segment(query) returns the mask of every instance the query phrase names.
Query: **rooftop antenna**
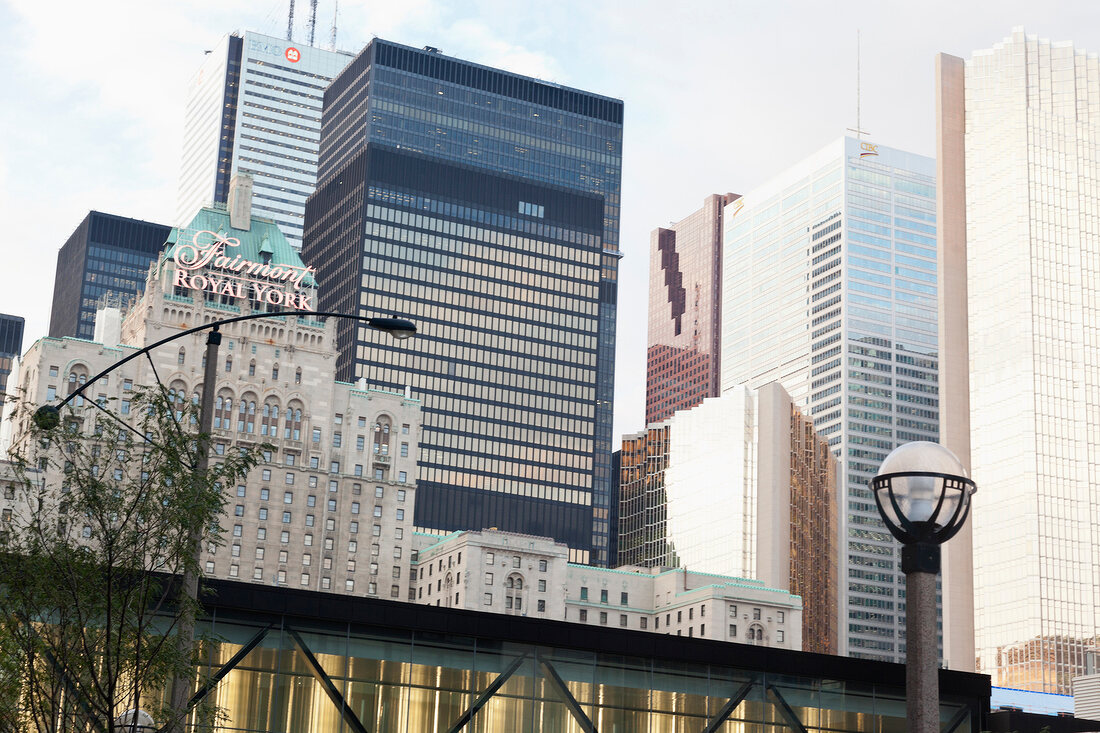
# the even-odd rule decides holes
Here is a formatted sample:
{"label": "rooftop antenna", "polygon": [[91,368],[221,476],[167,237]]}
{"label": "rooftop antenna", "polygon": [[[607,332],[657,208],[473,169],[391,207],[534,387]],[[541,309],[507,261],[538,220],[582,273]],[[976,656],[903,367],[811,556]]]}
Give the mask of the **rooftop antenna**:
{"label": "rooftop antenna", "polygon": [[334,12],[332,25],[331,29],[330,50],[335,51],[337,50],[336,44],[337,32],[338,0],[334,0]]}
{"label": "rooftop antenna", "polygon": [[287,35],[287,40],[292,41],[294,13],[295,0],[290,0],[289,5]]}
{"label": "rooftop antenna", "polygon": [[314,43],[316,20],[317,8],[318,0],[310,0],[310,16],[308,26],[309,30],[308,39],[308,45],[312,47]]}
{"label": "rooftop antenna", "polygon": [[847,130],[856,134],[857,140],[859,140],[863,134],[870,134],[866,131],[862,130],[861,123],[861,75],[860,50],[861,42],[859,29],[857,29],[857,111],[857,117],[856,128],[847,128]]}

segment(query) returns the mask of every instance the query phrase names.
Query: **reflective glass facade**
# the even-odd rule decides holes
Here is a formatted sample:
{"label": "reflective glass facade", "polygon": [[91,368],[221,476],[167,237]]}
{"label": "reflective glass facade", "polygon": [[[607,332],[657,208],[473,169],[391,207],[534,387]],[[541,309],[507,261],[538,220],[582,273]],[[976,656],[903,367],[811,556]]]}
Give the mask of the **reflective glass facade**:
{"label": "reflective glass facade", "polygon": [[19,316],[0,314],[0,406],[2,406],[7,392],[7,381],[13,367],[14,361],[22,355],[22,342],[24,330],[24,319]]}
{"label": "reflective glass facade", "polygon": [[58,254],[49,331],[49,336],[93,339],[96,307],[106,302],[125,305],[144,288],[149,267],[161,252],[171,230],[168,226],[92,211],[85,218],[61,248]]}
{"label": "reflective glass facade", "polygon": [[779,381],[840,458],[841,575],[848,579],[841,589],[840,652],[854,656],[901,661],[904,657],[904,578],[898,566],[897,545],[884,528],[867,485],[881,462],[894,446],[912,440],[937,440],[939,423],[936,258],[935,168],[933,159],[846,137],[726,207],[722,299],[722,390]]}
{"label": "reflective glass facade", "polygon": [[649,313],[647,347],[646,424],[661,422],[678,410],[690,408],[719,393],[720,309],[722,218],[725,206],[738,196],[732,194],[707,196],[701,209],[668,228],[660,228],[651,233],[650,254]]}
{"label": "reflective glass facade", "polygon": [[422,445],[417,523],[429,529],[480,529],[487,526],[556,537],[577,551],[573,559],[605,564],[609,561],[611,439],[622,117],[622,102],[376,39],[342,72],[325,93],[319,160],[320,187],[308,206],[304,258],[319,267],[322,307],[408,314],[423,330],[399,352],[365,332],[341,331],[340,376],[424,391],[426,440]]}
{"label": "reflective glass facade", "polygon": [[275,221],[294,248],[301,247],[305,202],[317,181],[317,152],[320,135],[322,96],[325,88],[351,58],[351,54],[316,48],[249,31],[224,37],[190,82],[185,120],[184,143],[177,208],[177,223],[184,224],[203,206],[226,202],[230,177],[237,172],[253,176],[253,214]]}
{"label": "reflective glass facade", "polygon": [[[895,733],[905,731],[904,670],[900,665],[860,662],[836,657],[607,628],[594,628],[515,617],[506,625],[490,614],[345,597],[324,599],[324,614],[317,614],[318,594],[219,582],[200,630],[217,641],[208,644],[201,668],[203,675],[223,674],[204,690],[206,699],[222,707],[225,718],[213,731],[305,730],[395,732],[429,731],[535,732],[584,731],[658,733],[701,730],[746,733],[782,730]],[[941,672],[941,720],[946,729],[964,733],[981,730],[981,718],[989,699],[989,681],[971,673]]]}
{"label": "reflective glass facade", "polygon": [[991,674],[995,685],[1070,694],[1072,677],[1084,671],[1085,652],[1100,631],[1100,522],[1097,518],[1100,497],[1100,311],[1100,154],[1095,143],[1100,117],[1100,62],[1095,54],[1026,34],[1019,28],[991,49],[975,52],[961,70],[965,125],[954,126],[964,143],[966,227],[964,243],[969,331],[971,463],[979,489],[974,506],[975,610],[978,670]]}

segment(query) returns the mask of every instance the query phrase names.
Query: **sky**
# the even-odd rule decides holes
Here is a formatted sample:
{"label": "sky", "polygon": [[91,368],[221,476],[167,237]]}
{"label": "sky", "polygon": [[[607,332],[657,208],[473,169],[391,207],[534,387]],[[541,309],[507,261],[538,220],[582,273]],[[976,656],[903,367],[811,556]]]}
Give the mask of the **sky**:
{"label": "sky", "polygon": [[[659,2],[648,0],[405,0],[341,1],[337,13],[337,47],[358,52],[374,35],[417,47],[432,45],[448,55],[623,99],[625,105],[615,435],[643,428],[649,232],[694,212],[708,193],[747,193],[857,125],[857,33],[860,40],[860,124],[874,142],[932,156],[935,139],[933,63],[938,51],[969,58],[973,50],[991,47],[1021,24],[1029,33],[1100,52],[1100,2],[1094,0],[963,2],[959,0],[844,2],[821,0],[726,0]],[[6,70],[0,83],[0,254],[0,311],[25,317],[24,349],[47,333],[58,250],[90,209],[166,224],[173,223],[182,139],[182,117],[188,80],[221,36],[236,29],[286,36],[288,0],[174,0],[170,2],[0,0],[0,66]],[[318,0],[317,45],[328,45],[336,2]],[[305,42],[309,1],[297,0],[295,41]]]}

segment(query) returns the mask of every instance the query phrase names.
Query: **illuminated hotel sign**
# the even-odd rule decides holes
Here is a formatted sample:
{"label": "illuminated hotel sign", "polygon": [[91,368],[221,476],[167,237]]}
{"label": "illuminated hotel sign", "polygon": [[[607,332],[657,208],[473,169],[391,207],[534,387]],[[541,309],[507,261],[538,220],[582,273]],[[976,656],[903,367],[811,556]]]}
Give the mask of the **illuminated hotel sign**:
{"label": "illuminated hotel sign", "polygon": [[[282,265],[251,261],[228,253],[226,249],[240,247],[239,239],[223,236],[214,232],[205,230],[195,232],[190,242],[177,243],[172,257],[177,265],[172,282],[174,286],[240,299],[248,298],[263,303],[301,310],[315,310],[303,282],[307,276],[311,276],[317,271],[313,267]],[[296,292],[287,292],[279,284],[290,284]]]}

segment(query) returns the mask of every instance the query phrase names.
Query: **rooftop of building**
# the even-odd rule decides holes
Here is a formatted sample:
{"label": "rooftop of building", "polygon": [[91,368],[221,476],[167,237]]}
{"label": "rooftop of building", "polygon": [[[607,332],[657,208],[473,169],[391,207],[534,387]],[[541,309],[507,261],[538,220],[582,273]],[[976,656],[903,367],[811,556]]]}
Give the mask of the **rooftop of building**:
{"label": "rooftop of building", "polygon": [[[206,231],[213,232],[237,244],[233,250],[225,253],[229,259],[239,258],[253,262],[266,262],[265,257],[270,257],[269,264],[274,267],[284,267],[302,269],[306,267],[297,251],[289,242],[274,220],[252,215],[249,230],[233,228],[230,221],[230,212],[223,203],[201,208],[185,227],[174,227],[169,234],[162,260],[174,257],[182,234]],[[306,275],[302,280],[302,284],[309,287],[316,287],[317,283],[311,275]]]}

